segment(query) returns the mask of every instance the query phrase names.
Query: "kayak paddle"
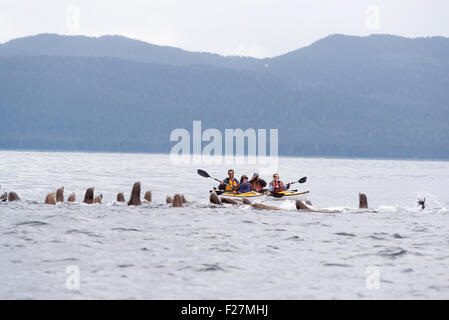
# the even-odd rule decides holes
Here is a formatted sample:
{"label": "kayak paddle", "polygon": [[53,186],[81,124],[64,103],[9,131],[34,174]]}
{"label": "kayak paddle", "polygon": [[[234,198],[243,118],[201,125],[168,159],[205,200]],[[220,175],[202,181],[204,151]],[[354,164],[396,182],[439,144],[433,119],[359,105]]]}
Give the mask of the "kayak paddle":
{"label": "kayak paddle", "polygon": [[307,181],[307,177],[304,177],[298,180],[299,181],[291,182],[290,185],[296,183],[305,183]]}
{"label": "kayak paddle", "polygon": [[197,173],[201,176],[206,178],[210,178],[216,180],[217,182],[221,182],[221,180],[219,180],[210,176],[206,171],[199,169],[198,168]]}
{"label": "kayak paddle", "polygon": [[[218,182],[220,182],[222,181],[218,179],[210,176],[207,172],[201,169],[198,169],[197,172],[200,176],[207,178],[210,178]],[[231,186],[235,191],[236,189],[236,187],[232,186]]]}

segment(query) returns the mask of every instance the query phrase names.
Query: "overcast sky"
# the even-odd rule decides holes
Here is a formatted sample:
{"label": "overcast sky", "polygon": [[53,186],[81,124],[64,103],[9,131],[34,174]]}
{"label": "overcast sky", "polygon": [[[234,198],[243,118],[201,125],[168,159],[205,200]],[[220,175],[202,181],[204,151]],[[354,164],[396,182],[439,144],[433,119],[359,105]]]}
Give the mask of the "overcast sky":
{"label": "overcast sky", "polygon": [[173,46],[193,51],[204,51],[230,55],[244,55],[260,57],[275,56],[305,46],[330,34],[368,35],[374,33],[383,33],[414,37],[439,35],[449,37],[449,0],[266,0],[129,0],[125,1],[109,0],[43,0],[35,1],[13,0],[0,0],[0,43],[14,38],[41,33],[76,34],[95,36],[110,34],[118,34],[156,44]]}

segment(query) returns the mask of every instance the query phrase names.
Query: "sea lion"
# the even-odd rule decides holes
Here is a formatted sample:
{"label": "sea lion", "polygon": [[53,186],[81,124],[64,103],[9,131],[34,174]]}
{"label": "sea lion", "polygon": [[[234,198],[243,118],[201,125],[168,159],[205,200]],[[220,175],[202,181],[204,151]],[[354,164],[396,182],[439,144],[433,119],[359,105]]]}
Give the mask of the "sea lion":
{"label": "sea lion", "polygon": [[93,200],[93,203],[96,203],[101,204],[101,203],[103,196],[101,193],[98,197],[97,195]]}
{"label": "sea lion", "polygon": [[84,200],[83,202],[87,204],[91,204],[93,203],[94,193],[94,187],[91,187],[87,189],[85,195]]}
{"label": "sea lion", "polygon": [[130,199],[128,203],[128,205],[133,205],[137,206],[141,205],[140,192],[141,194],[141,183],[139,182],[135,182],[132,189]]}
{"label": "sea lion", "polygon": [[362,209],[368,209],[368,205],[367,196],[365,194],[361,193],[359,193],[359,208]]}
{"label": "sea lion", "polygon": [[117,194],[117,202],[126,202],[124,195],[121,191],[120,193]]}
{"label": "sea lion", "polygon": [[45,204],[54,205],[56,205],[55,194],[55,192],[52,192],[48,193],[45,199]]}
{"label": "sea lion", "polygon": [[8,201],[19,201],[21,200],[19,196],[18,197],[17,193],[13,192],[10,192],[8,195]]}
{"label": "sea lion", "polygon": [[173,198],[168,195],[166,197],[166,203],[168,204],[172,204],[173,202]]}
{"label": "sea lion", "polygon": [[268,210],[281,210],[280,208],[273,206],[269,206],[264,204],[258,203],[254,203],[256,204],[252,204],[253,209],[254,208]]}
{"label": "sea lion", "polygon": [[69,202],[75,202],[76,200],[76,196],[75,192],[72,192],[69,196],[67,200]]}
{"label": "sea lion", "polygon": [[296,200],[296,206],[297,210],[302,210],[310,212],[325,213],[337,213],[340,211],[324,210],[317,210],[310,207],[306,204],[300,200]]}
{"label": "sea lion", "polygon": [[183,194],[181,194],[181,197],[182,203],[187,203],[188,202]]}
{"label": "sea lion", "polygon": [[312,201],[307,200],[305,203],[310,206],[313,206],[311,202]]}
{"label": "sea lion", "polygon": [[149,202],[151,203],[152,201],[152,191],[147,191],[144,196],[144,199]]}
{"label": "sea lion", "polygon": [[173,207],[183,207],[183,204],[182,199],[180,194],[175,194],[173,198]]}
{"label": "sea lion", "polygon": [[0,201],[6,201],[8,197],[8,195],[6,192],[1,195],[0,196]]}
{"label": "sea lion", "polygon": [[64,187],[62,186],[61,188],[57,189],[56,194],[56,202],[64,202]]}
{"label": "sea lion", "polygon": [[222,197],[221,200],[222,203],[225,203],[233,205],[238,205],[240,204],[236,201],[235,200],[224,197]]}
{"label": "sea lion", "polygon": [[311,209],[308,205],[304,203],[300,200],[296,200],[296,209],[299,210],[303,210],[313,212],[315,212],[315,210]]}
{"label": "sea lion", "polygon": [[210,195],[210,201],[211,203],[221,205],[222,203],[222,202],[215,192],[211,192]]}

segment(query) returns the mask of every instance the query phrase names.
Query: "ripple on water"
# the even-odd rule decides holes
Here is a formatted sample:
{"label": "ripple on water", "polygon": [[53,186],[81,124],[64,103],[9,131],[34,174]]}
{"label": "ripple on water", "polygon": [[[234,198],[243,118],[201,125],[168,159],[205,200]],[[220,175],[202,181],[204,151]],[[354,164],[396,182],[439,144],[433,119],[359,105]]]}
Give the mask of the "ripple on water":
{"label": "ripple on water", "polygon": [[405,255],[406,253],[407,255],[407,250],[404,249],[400,247],[388,247],[378,252],[377,255],[387,258],[394,259]]}
{"label": "ripple on water", "polygon": [[218,264],[203,264],[201,268],[198,269],[199,272],[203,272],[220,271],[225,271],[225,269]]}
{"label": "ripple on water", "polygon": [[347,264],[333,263],[323,263],[322,265],[326,267],[350,267],[352,266]]}
{"label": "ripple on water", "polygon": [[50,224],[45,222],[39,221],[26,221],[19,223],[15,224],[15,226],[40,226],[46,225]]}
{"label": "ripple on water", "polygon": [[110,230],[117,231],[129,231],[136,232],[140,232],[143,230],[139,230],[134,228],[130,228],[116,227],[118,228],[113,228]]}
{"label": "ripple on water", "polygon": [[66,234],[84,234],[90,237],[103,238],[105,237],[103,236],[90,231],[84,230],[71,229],[71,230],[66,231]]}
{"label": "ripple on water", "polygon": [[356,235],[351,233],[341,232],[337,232],[339,233],[335,233],[335,235],[343,236],[352,237],[356,237]]}
{"label": "ripple on water", "polygon": [[392,237],[397,239],[401,239],[408,238],[397,233],[396,233],[392,235]]}

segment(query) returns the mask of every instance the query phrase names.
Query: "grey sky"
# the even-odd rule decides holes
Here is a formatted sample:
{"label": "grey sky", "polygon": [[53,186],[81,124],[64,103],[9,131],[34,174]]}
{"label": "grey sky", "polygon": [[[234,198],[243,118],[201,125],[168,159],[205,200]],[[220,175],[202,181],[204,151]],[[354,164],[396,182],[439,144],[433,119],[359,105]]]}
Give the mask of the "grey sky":
{"label": "grey sky", "polygon": [[14,38],[41,33],[78,34],[97,36],[108,34],[118,34],[156,44],[179,47],[187,50],[262,57],[278,55],[307,45],[330,34],[339,33],[354,35],[366,35],[374,33],[383,33],[414,37],[439,35],[449,37],[449,0],[308,0],[277,0],[177,0],[129,0],[125,1],[109,0],[45,0],[35,1],[13,0],[0,0],[0,39],[2,43]]}

